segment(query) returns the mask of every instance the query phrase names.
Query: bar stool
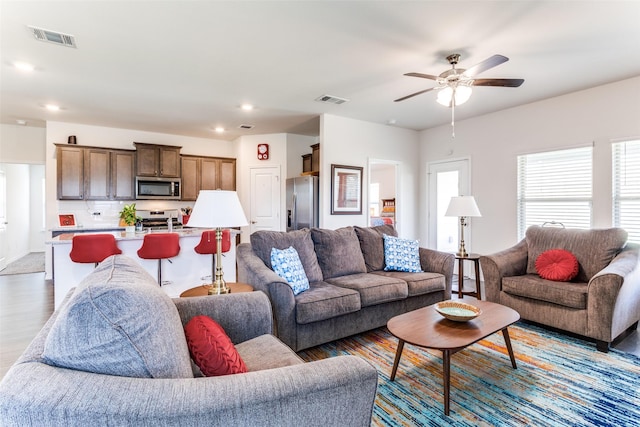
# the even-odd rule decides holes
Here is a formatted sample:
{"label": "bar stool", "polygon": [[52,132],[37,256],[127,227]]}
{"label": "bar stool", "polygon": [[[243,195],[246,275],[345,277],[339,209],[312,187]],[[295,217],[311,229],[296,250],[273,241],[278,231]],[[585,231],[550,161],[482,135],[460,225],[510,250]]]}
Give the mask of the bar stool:
{"label": "bar stool", "polygon": [[72,242],[72,248],[69,255],[72,261],[78,263],[92,263],[96,266],[109,256],[123,253],[118,247],[114,235],[110,234],[81,234],[73,237]]}
{"label": "bar stool", "polygon": [[[194,251],[199,254],[211,254],[212,258],[212,281],[215,279],[215,262],[217,250],[216,231],[212,230],[202,231],[201,239],[198,245],[194,247]],[[231,247],[230,230],[225,228],[222,232],[222,247],[221,252],[224,253],[229,251]]]}
{"label": "bar stool", "polygon": [[170,258],[178,255],[180,251],[179,236],[177,233],[154,233],[144,235],[142,246],[140,248],[137,253],[140,258],[147,259],[158,259],[158,284],[162,286],[162,259],[167,259],[171,262]]}

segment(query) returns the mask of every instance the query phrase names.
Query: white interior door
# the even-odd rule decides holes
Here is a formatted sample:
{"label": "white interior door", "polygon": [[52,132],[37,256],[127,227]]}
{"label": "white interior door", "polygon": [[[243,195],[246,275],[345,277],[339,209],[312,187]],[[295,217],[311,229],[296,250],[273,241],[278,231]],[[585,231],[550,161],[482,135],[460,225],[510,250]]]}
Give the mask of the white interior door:
{"label": "white interior door", "polygon": [[[454,253],[458,251],[459,241],[459,217],[448,217],[444,215],[447,209],[451,197],[463,195],[470,195],[469,168],[469,159],[463,159],[454,161],[431,163],[429,167],[429,247],[446,252]],[[468,249],[471,245],[466,245]]]}
{"label": "white interior door", "polygon": [[8,243],[7,234],[7,212],[6,179],[6,175],[4,171],[0,170],[0,270],[6,268],[7,264]]}
{"label": "white interior door", "polygon": [[280,211],[281,207],[281,192],[280,167],[265,167],[263,168],[250,168],[250,211],[249,215],[250,229],[250,234],[259,230],[266,230],[281,231]]}

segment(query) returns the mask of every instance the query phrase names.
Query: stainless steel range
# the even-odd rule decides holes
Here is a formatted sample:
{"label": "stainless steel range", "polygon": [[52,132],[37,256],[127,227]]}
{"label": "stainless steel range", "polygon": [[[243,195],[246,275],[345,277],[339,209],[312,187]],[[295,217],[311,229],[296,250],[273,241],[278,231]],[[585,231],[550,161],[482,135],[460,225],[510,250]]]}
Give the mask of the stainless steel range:
{"label": "stainless steel range", "polygon": [[177,209],[168,209],[166,210],[137,210],[136,215],[142,219],[142,226],[143,230],[164,230],[169,229],[169,219],[171,222],[171,229],[182,228],[182,224],[179,223],[178,215],[179,213]]}

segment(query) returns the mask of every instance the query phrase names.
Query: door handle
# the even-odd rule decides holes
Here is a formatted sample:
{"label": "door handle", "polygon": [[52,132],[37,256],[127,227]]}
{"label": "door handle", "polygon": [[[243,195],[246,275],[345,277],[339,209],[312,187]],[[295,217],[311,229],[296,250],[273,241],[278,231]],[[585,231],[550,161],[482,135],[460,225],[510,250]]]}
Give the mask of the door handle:
{"label": "door handle", "polygon": [[251,221],[251,224],[255,224],[258,222],[256,221]]}

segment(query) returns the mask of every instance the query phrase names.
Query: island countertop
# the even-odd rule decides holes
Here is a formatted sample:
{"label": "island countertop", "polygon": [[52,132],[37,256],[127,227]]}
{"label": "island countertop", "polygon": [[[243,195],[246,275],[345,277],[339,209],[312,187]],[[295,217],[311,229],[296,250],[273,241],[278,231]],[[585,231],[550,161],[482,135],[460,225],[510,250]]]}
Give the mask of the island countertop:
{"label": "island countertop", "polygon": [[[163,290],[171,297],[178,297],[183,291],[205,283],[211,283],[212,267],[212,255],[197,254],[194,249],[200,241],[202,232],[210,229],[184,228],[171,231],[180,236],[179,242],[180,248],[179,254],[169,260],[162,260],[162,279],[171,283],[162,285]],[[93,264],[74,263],[69,257],[73,236],[87,233],[77,233],[72,230],[59,235],[46,242],[52,246],[52,272],[54,287],[55,308],[57,309],[70,289],[78,285],[94,268]],[[117,245],[123,254],[135,260],[155,279],[157,278],[158,260],[141,259],[137,254],[145,235],[165,232],[169,230],[154,230],[132,233],[127,233],[120,231],[113,231],[95,232],[102,234],[106,233],[115,235]],[[232,244],[230,251],[222,254],[224,279],[229,282],[236,282],[236,245]],[[232,243],[239,230],[232,229]]]}
{"label": "island countertop", "polygon": [[[112,234],[117,241],[132,240],[143,240],[146,234],[165,233],[169,232],[168,228],[167,230],[150,230],[132,233],[128,233],[121,231],[106,230],[102,231],[95,230],[90,234]],[[76,230],[69,230],[58,235],[47,242],[48,243],[53,245],[70,244],[74,236],[88,234],[85,232],[80,232]],[[181,229],[174,229],[172,232],[177,234],[181,237],[195,236],[200,237],[203,231],[209,230],[211,229],[187,228],[183,228]],[[238,230],[232,230],[237,234]]]}

